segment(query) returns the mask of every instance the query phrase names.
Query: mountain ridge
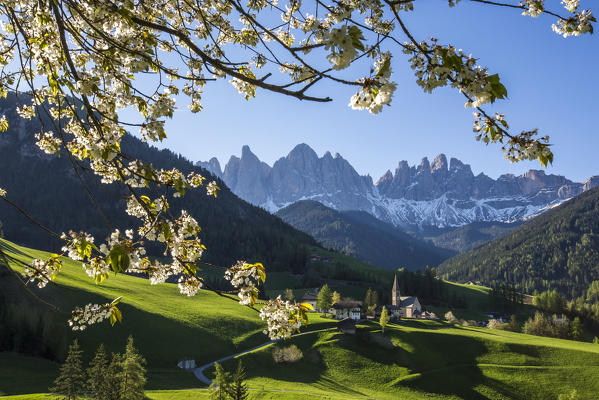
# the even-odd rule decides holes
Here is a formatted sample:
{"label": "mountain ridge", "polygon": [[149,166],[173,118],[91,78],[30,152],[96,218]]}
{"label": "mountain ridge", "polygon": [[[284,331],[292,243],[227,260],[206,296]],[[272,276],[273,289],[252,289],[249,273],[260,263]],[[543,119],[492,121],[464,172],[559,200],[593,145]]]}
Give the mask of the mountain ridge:
{"label": "mountain ridge", "polygon": [[260,160],[247,145],[243,146],[241,157],[232,156],[222,171],[216,159],[197,163],[223,179],[233,192],[242,198],[271,212],[275,212],[299,200],[315,200],[338,211],[356,210],[365,211],[381,220],[399,227],[456,227],[475,222],[495,222],[510,223],[524,220],[539,214],[552,207],[599,184],[599,176],[594,176],[583,182],[574,182],[560,175],[547,174],[542,170],[531,170],[521,175],[503,174],[495,180],[481,172],[475,176],[469,165],[455,158],[448,159],[443,153],[436,156],[431,164],[426,156],[421,160],[420,164],[411,166],[405,161],[400,161],[393,173],[390,169],[374,183],[369,175],[361,175],[337,152],[334,157],[328,151],[320,158],[308,144],[302,143],[293,148],[288,155],[277,160],[272,167]]}

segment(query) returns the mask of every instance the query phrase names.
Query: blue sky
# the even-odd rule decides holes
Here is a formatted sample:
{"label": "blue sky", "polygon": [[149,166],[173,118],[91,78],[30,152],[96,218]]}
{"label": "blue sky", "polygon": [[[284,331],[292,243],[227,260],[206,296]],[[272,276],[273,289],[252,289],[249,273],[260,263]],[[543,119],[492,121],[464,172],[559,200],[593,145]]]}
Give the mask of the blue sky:
{"label": "blue sky", "polygon": [[[321,156],[325,151],[338,152],[362,174],[369,174],[376,180],[388,169],[394,170],[401,159],[416,165],[424,155],[432,158],[439,153],[458,158],[471,165],[475,174],[483,172],[494,178],[504,173],[520,174],[531,168],[540,169],[538,162],[511,163],[504,159],[499,147],[494,145],[487,146],[474,140],[471,110],[463,107],[464,99],[455,90],[443,88],[427,95],[417,87],[404,55],[397,51],[393,66],[398,87],[392,105],[376,116],[350,109],[347,105],[354,90],[329,84],[318,87],[312,94],[329,95],[335,100],[329,103],[310,103],[258,90],[257,98],[247,101],[227,82],[208,83],[203,104],[205,110],[198,114],[189,114],[183,101],[167,127],[168,139],[158,147],[167,147],[194,161],[217,157],[223,166],[231,155],[240,155],[242,145],[247,144],[258,157],[269,164],[288,153],[296,144],[306,142]],[[599,131],[597,119],[599,114],[599,41],[597,34],[565,39],[552,32],[553,17],[532,18],[523,16],[516,10],[487,6],[464,1],[454,8],[445,7],[446,1],[415,1],[415,11],[406,16],[404,21],[417,39],[436,37],[442,43],[450,43],[473,55],[493,73],[498,73],[508,90],[509,100],[496,103],[486,109],[505,113],[514,131],[536,128],[550,136],[556,160],[546,172],[564,175],[573,180],[582,181],[592,175],[599,175]],[[561,9],[557,0],[547,0],[546,4],[554,9]],[[582,7],[592,7],[594,2],[582,0]]]}

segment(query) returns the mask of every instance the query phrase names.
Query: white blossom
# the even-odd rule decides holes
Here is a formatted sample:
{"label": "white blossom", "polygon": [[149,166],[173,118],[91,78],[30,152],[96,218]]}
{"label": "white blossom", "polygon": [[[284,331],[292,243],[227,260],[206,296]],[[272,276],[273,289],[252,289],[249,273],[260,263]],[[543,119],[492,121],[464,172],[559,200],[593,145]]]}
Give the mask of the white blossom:
{"label": "white blossom", "polygon": [[283,301],[279,295],[276,299],[269,300],[260,310],[260,318],[267,321],[267,327],[264,333],[268,335],[271,340],[275,340],[289,337],[294,333],[298,331],[302,325],[302,321],[299,317],[300,307],[299,305],[288,301]]}
{"label": "white blossom", "polygon": [[230,281],[231,285],[238,290],[239,303],[243,305],[248,305],[253,306],[258,296],[258,290],[257,286],[260,281],[264,281],[265,274],[263,264],[249,264],[244,261],[239,261],[225,272],[225,279]]}

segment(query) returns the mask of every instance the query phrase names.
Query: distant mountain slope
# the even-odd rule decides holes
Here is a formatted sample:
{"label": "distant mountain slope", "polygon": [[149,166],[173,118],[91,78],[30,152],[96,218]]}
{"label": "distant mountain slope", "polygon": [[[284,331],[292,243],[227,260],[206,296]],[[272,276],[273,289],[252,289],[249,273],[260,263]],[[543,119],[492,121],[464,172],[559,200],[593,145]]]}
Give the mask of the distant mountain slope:
{"label": "distant mountain slope", "polygon": [[429,228],[425,230],[414,230],[408,232],[431,242],[437,247],[454,251],[460,253],[465,252],[471,249],[487,242],[498,238],[510,232],[514,229],[522,224],[522,222],[507,223],[497,222],[473,222],[473,223],[455,228]]}
{"label": "distant mountain slope", "polygon": [[[14,94],[0,102],[0,115],[5,114],[9,123],[8,131],[0,135],[0,186],[7,191],[7,198],[21,206],[42,224],[59,233],[70,229],[90,232],[99,241],[104,240],[109,233],[109,229],[91,202],[77,178],[65,154],[60,157],[47,156],[35,144],[32,132],[36,131],[39,122],[22,120],[15,113],[16,101]],[[184,198],[170,200],[173,213],[178,214],[181,208],[187,209],[198,221],[202,228],[201,237],[207,249],[203,260],[229,267],[238,260],[261,261],[269,270],[293,270],[300,273],[307,258],[307,246],[317,245],[313,238],[293,228],[277,217],[237,197],[217,178],[220,189],[217,199],[206,196],[203,189],[189,191]],[[27,220],[12,207],[0,200],[0,217],[4,237],[17,243],[45,250],[57,251],[61,244]],[[157,167],[170,168],[176,167],[186,174],[193,170],[201,173],[211,180],[215,178],[187,160],[167,150],[158,150],[131,136],[124,136],[122,144],[124,151]],[[137,224],[136,220],[125,214],[125,205],[120,187],[115,184],[102,186],[96,177],[87,172],[81,173],[89,179],[87,183],[102,211],[108,218],[115,228],[121,228],[129,223]],[[149,246],[154,255],[161,255],[164,249]]]}
{"label": "distant mountain slope", "polygon": [[340,212],[327,207],[316,201],[306,200],[300,201],[280,210],[275,214],[296,228],[311,235],[325,247],[346,253],[364,261],[388,269],[396,269],[401,266],[411,270],[423,268],[427,266],[435,267],[443,260],[455,253],[442,249],[436,248],[431,244],[416,239],[390,224],[381,221],[363,211],[348,211]]}
{"label": "distant mountain slope", "polygon": [[531,170],[522,175],[504,174],[495,180],[482,173],[475,176],[469,165],[455,158],[448,159],[444,154],[440,154],[431,162],[425,157],[418,166],[411,166],[405,161],[400,161],[394,172],[387,171],[375,184],[370,176],[361,176],[342,155],[326,152],[321,158],[306,144],[299,144],[286,156],[279,159],[271,166],[260,160],[247,146],[243,146],[241,157],[232,156],[222,171],[217,159],[198,163],[222,178],[234,193],[251,203],[274,212],[299,200],[315,200],[338,211],[355,210],[365,211],[378,218],[399,227],[438,228],[457,227],[476,222],[509,222],[522,221],[599,184],[599,176],[589,178],[586,182],[578,183],[558,175],[547,175],[543,170]]}
{"label": "distant mountain slope", "polygon": [[592,281],[599,280],[599,187],[588,191],[529,221],[505,236],[448,260],[439,267],[442,276],[453,281],[479,280],[488,285],[506,282],[528,293],[555,288],[569,296],[578,296],[584,293]]}

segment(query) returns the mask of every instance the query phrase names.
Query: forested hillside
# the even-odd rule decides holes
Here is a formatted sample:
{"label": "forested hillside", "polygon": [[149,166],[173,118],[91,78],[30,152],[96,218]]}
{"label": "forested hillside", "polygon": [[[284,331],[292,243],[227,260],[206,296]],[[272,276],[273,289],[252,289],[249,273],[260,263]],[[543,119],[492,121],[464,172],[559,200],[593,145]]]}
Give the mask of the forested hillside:
{"label": "forested hillside", "polygon": [[[14,95],[9,95],[0,105],[9,122],[9,130],[0,135],[0,186],[7,191],[7,198],[17,204],[43,225],[58,233],[71,229],[88,231],[99,241],[104,240],[109,232],[108,223],[113,227],[121,227],[136,222],[125,214],[125,203],[119,185],[101,185],[97,178],[85,170],[79,170],[100,209],[108,219],[107,223],[90,200],[82,184],[73,170],[67,155],[63,150],[60,158],[46,155],[38,149],[34,142],[33,134],[37,121],[23,121],[15,113],[16,100]],[[204,170],[170,151],[153,148],[130,135],[123,138],[122,148],[125,152],[152,164],[156,167],[171,168],[176,167],[185,174],[196,169],[210,180],[216,179],[221,188],[216,199],[208,196],[202,188],[187,193],[184,198],[174,199],[171,204],[173,212],[178,215],[180,208],[188,210],[198,221],[203,230],[201,236],[207,248],[204,258],[207,262],[228,266],[241,259],[255,262],[260,261],[270,270],[302,270],[307,257],[307,246],[316,244],[312,238],[286,224],[278,218],[238,198],[220,181]],[[60,243],[21,215],[18,211],[0,200],[0,219],[5,238],[21,244],[45,250],[58,251]],[[163,249],[148,247],[156,255],[161,255]]]}
{"label": "forested hillside", "polygon": [[459,253],[465,252],[492,240],[503,236],[522,224],[522,222],[507,223],[497,222],[474,222],[463,226],[447,228],[439,228],[429,227],[423,230],[414,230],[409,232],[413,235],[431,241],[436,247],[450,250]]}
{"label": "forested hillside", "polygon": [[507,283],[527,293],[552,289],[556,289],[568,297],[577,297],[586,292],[592,281],[599,280],[599,188],[594,188],[535,218],[503,237],[483,245],[467,253],[459,255],[446,261],[439,267],[440,273],[444,278],[455,281],[479,280],[491,286]]}
{"label": "forested hillside", "polygon": [[456,253],[443,249],[438,249],[433,245],[410,236],[392,225],[379,220],[364,211],[344,211],[340,212],[327,207],[316,201],[306,200],[297,202],[277,212],[278,216],[296,228],[311,235],[325,247],[334,249],[380,267],[393,270],[402,267],[413,270],[424,269],[427,265],[434,268],[442,261]]}

